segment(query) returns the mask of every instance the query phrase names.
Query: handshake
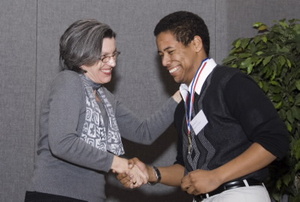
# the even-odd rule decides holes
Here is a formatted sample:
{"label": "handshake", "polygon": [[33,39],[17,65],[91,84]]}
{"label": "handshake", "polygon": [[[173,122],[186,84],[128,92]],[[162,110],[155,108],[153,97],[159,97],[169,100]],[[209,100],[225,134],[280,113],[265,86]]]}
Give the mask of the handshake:
{"label": "handshake", "polygon": [[197,195],[210,192],[214,190],[220,186],[224,182],[220,177],[222,173],[219,169],[207,170],[197,169],[188,173],[185,173],[185,167],[179,164],[175,164],[165,167],[160,167],[160,171],[154,166],[146,165],[137,158],[127,159],[115,156],[113,161],[112,170],[115,173],[117,173],[117,178],[121,183],[124,187],[133,189],[141,186],[147,183],[154,184],[160,182],[162,173],[163,177],[161,184],[162,183],[166,185],[180,187],[184,191],[192,195]]}
{"label": "handshake", "polygon": [[160,174],[156,167],[149,166],[147,165],[142,162],[137,158],[133,158],[128,160],[124,159],[123,158],[126,168],[122,166],[124,168],[121,170],[113,169],[113,173],[117,173],[117,179],[122,183],[124,187],[133,189],[141,186],[148,183],[149,182],[158,182],[160,179]]}

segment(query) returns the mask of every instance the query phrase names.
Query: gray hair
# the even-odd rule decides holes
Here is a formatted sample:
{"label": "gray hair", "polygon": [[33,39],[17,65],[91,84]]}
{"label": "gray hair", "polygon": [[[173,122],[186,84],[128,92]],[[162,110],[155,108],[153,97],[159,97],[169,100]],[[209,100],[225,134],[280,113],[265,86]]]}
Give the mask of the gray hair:
{"label": "gray hair", "polygon": [[83,71],[80,67],[83,65],[89,66],[95,64],[99,60],[102,50],[102,43],[104,38],[115,38],[116,34],[109,26],[96,20],[90,19],[88,20],[79,20],[70,25],[63,34],[60,39],[60,57],[59,59],[60,65],[63,70],[68,69],[79,73],[83,73]]}

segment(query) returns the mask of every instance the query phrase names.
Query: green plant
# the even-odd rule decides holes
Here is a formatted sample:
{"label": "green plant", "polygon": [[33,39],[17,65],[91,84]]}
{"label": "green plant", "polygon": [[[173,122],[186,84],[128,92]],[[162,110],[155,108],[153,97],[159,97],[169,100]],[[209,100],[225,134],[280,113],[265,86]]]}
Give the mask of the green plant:
{"label": "green plant", "polygon": [[239,38],[233,42],[233,46],[228,57],[223,60],[223,64],[233,67],[238,68],[250,75],[256,81],[273,103],[280,116],[285,123],[290,134],[290,149],[288,157],[280,162],[276,162],[270,166],[271,176],[267,185],[272,196],[276,201],[280,201],[281,197],[285,194],[289,196],[289,201],[300,201],[300,117],[300,28],[299,19],[285,20],[276,21],[270,29],[265,23],[256,23],[252,26],[259,31],[253,38]]}

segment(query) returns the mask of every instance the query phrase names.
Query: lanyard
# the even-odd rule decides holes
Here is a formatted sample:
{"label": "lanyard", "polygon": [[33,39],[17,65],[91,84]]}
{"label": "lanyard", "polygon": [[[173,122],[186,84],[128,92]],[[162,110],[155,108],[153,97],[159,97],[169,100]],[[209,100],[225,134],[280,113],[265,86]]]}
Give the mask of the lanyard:
{"label": "lanyard", "polygon": [[208,58],[204,60],[203,60],[201,65],[198,69],[195,76],[192,81],[190,86],[189,89],[190,94],[187,95],[186,102],[186,114],[187,130],[188,142],[189,140],[188,152],[190,155],[192,147],[191,128],[191,124],[193,108],[194,104],[195,90],[199,79],[201,74],[205,67],[207,63]]}

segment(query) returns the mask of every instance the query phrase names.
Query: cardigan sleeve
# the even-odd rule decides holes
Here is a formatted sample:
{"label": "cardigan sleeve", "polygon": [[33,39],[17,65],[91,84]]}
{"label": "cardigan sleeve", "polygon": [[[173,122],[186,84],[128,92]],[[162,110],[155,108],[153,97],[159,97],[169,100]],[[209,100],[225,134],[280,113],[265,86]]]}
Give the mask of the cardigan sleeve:
{"label": "cardigan sleeve", "polygon": [[146,119],[142,119],[134,114],[134,113],[122,104],[121,102],[117,101],[116,112],[116,117],[120,132],[122,137],[134,142],[142,144],[152,144],[173,122],[174,118],[174,114],[176,107],[178,104],[173,98],[169,98],[162,106],[162,107],[147,118]]}
{"label": "cardigan sleeve", "polygon": [[174,124],[177,132],[178,138],[177,145],[177,149],[176,162],[175,160],[174,164],[179,164],[183,166],[185,166],[184,160],[183,157],[183,122],[185,118],[185,112],[184,103],[182,100],[178,105],[175,112],[174,119]]}
{"label": "cardigan sleeve", "polygon": [[[52,85],[48,100],[49,111],[48,124],[49,131],[43,131],[44,137],[48,137],[49,143],[49,148],[52,154],[58,158],[76,165],[86,167],[92,169],[106,172],[110,170],[113,158],[113,154],[102,151],[90,145],[81,139],[80,136],[81,129],[79,129],[80,123],[85,118],[85,96],[83,87],[80,79],[76,73],[68,71],[64,71],[54,81]],[[46,124],[46,120],[43,124]]]}
{"label": "cardigan sleeve", "polygon": [[276,156],[280,159],[284,157],[287,153],[289,146],[288,132],[283,122],[280,118],[272,103],[269,99],[259,87],[252,78],[247,75],[239,73],[233,76],[226,86],[224,92],[224,96],[229,110],[233,117],[235,117],[241,124],[250,141],[259,143],[261,145],[267,150]]}

